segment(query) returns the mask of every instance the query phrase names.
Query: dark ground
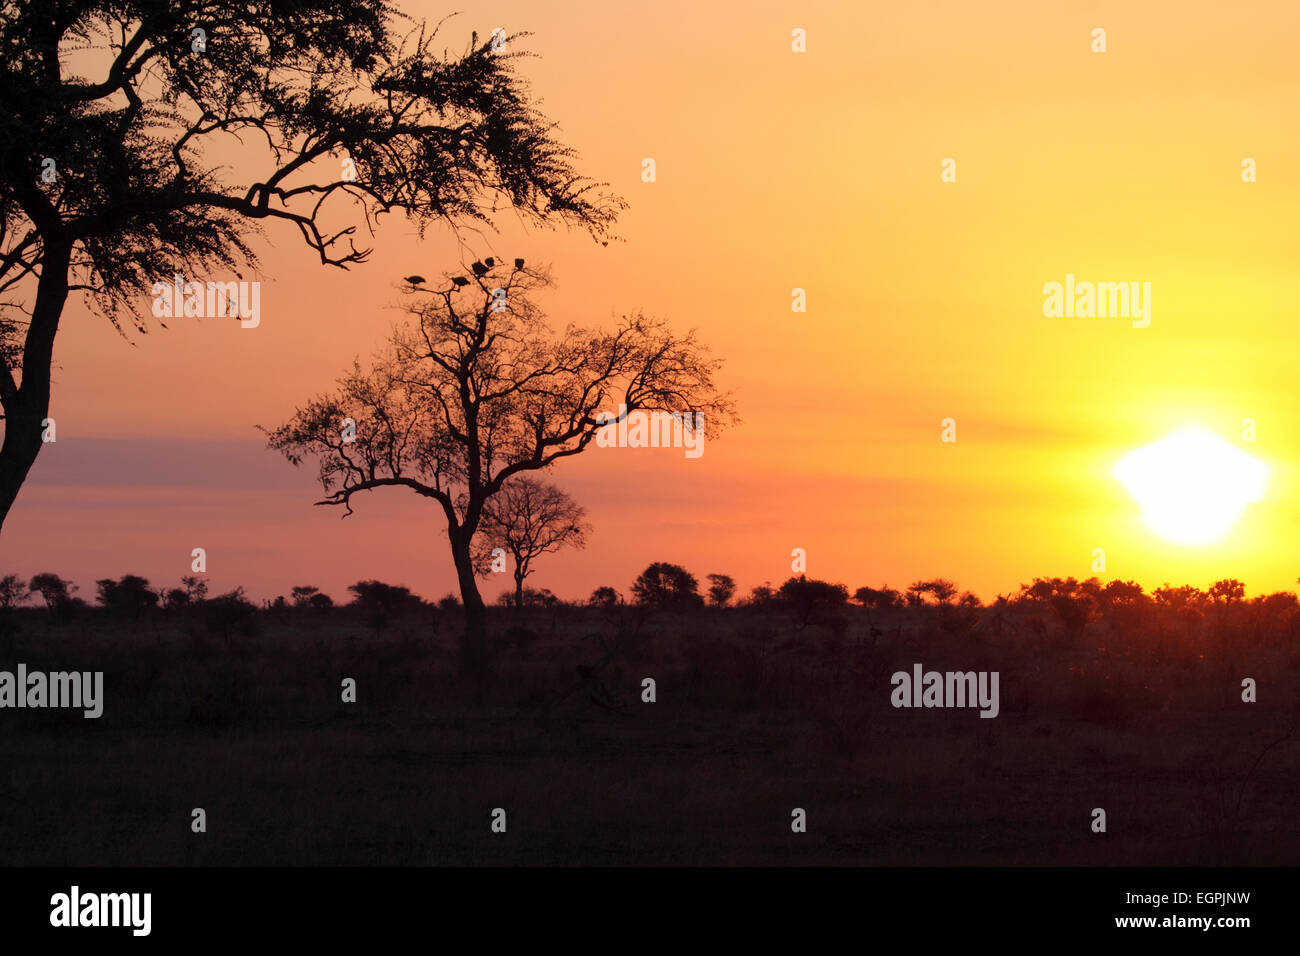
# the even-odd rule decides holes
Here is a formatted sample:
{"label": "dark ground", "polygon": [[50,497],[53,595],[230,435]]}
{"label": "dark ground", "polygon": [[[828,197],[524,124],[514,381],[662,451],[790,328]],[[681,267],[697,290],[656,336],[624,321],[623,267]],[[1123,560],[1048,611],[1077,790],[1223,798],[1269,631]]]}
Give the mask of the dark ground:
{"label": "dark ground", "polygon": [[[117,619],[92,611],[63,622],[38,609],[15,612],[0,668],[104,670],[104,716],[88,721],[77,711],[0,710],[0,865],[471,864],[1295,865],[1300,859],[1300,734],[1275,744],[1294,727],[1300,699],[1300,647],[1294,615],[1275,619],[1247,606],[1193,620],[1096,621],[1072,641],[1043,606],[1002,610],[939,608],[846,611],[800,629],[786,612],[752,609],[646,613],[636,609],[530,611],[525,632],[503,637],[514,612],[492,608],[493,684],[480,704],[459,674],[455,615],[417,613],[378,630],[347,609],[262,610],[233,634],[215,633],[196,609]],[[1002,714],[982,720],[975,709],[913,710],[890,707],[890,674],[919,662],[934,670],[999,670]],[[1242,677],[1257,679],[1259,703],[1240,702]],[[358,702],[340,703],[340,681],[357,680]],[[1094,807],[1107,810],[1108,833],[1090,832]],[[807,833],[790,832],[794,807],[807,809]],[[207,833],[190,832],[194,807],[207,810]],[[657,703],[641,702],[643,677],[657,680]],[[490,832],[490,813],[507,810],[507,833]],[[600,665],[607,645],[614,654],[589,682],[578,670]]]}

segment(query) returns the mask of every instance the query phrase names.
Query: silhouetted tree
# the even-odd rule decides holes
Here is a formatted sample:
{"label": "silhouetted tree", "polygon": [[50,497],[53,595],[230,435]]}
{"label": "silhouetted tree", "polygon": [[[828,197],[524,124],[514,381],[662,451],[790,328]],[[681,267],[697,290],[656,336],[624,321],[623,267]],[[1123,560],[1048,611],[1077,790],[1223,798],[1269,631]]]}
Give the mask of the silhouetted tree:
{"label": "silhouetted tree", "polygon": [[294,607],[308,607],[313,597],[319,593],[319,589],[313,586],[296,586],[291,589],[291,599]]}
{"label": "silhouetted tree", "polygon": [[106,609],[113,612],[132,615],[138,615],[158,604],[159,594],[150,589],[148,580],[136,575],[128,574],[116,581],[109,579],[97,580],[97,601]]}
{"label": "silhouetted tree", "polygon": [[1048,602],[1060,619],[1069,638],[1073,641],[1077,641],[1087,624],[1096,619],[1099,613],[1096,600],[1087,593],[1077,592],[1073,594],[1058,593],[1049,598]]}
{"label": "silhouetted tree", "polygon": [[885,587],[878,589],[867,587],[861,587],[854,592],[854,600],[865,607],[872,608],[887,608],[903,605],[903,597],[897,590]]}
{"label": "silhouetted tree", "polygon": [[1152,595],[1157,604],[1176,610],[1181,610],[1187,608],[1195,610],[1201,607],[1206,599],[1206,595],[1196,587],[1187,585],[1174,587],[1166,583],[1161,587],[1156,588]]}
{"label": "silhouetted tree", "polygon": [[552,609],[558,606],[562,603],[558,597],[548,589],[544,588],[539,589],[529,588],[524,588],[522,594],[517,594],[514,599],[516,607],[528,607]]}
{"label": "silhouetted tree", "polygon": [[70,601],[73,593],[77,590],[76,586],[65,580],[55,573],[45,572],[34,575],[29,582],[29,588],[31,592],[40,594],[47,608],[55,610]]}
{"label": "silhouetted tree", "polygon": [[957,593],[957,587],[952,581],[941,578],[937,578],[926,581],[917,581],[907,589],[908,605],[915,606],[924,603],[923,595],[930,594],[937,604],[944,605],[950,602]]}
{"label": "silhouetted tree", "polygon": [[1138,583],[1131,581],[1111,580],[1095,596],[1102,613],[1109,618],[1114,627],[1121,631],[1135,630],[1142,624],[1146,608],[1151,602]]}
{"label": "silhouetted tree", "polygon": [[329,595],[324,593],[319,592],[314,594],[309,598],[307,603],[311,608],[322,609],[332,607],[334,603]]}
{"label": "silhouetted tree", "polygon": [[502,485],[499,491],[484,503],[476,554],[476,571],[481,576],[491,573],[494,548],[503,548],[513,559],[512,571],[515,584],[515,607],[523,607],[524,581],[534,569],[533,561],[545,553],[553,553],[567,546],[583,549],[590,526],[585,519],[585,510],[566,493],[555,486],[528,475],[517,475]]}
{"label": "silhouetted tree", "polygon": [[734,595],[736,590],[736,583],[730,576],[722,574],[710,574],[706,576],[710,584],[708,591],[709,604],[719,607],[726,606]]}
{"label": "silhouetted tree", "polygon": [[615,588],[608,586],[602,586],[594,589],[588,603],[593,607],[614,607],[621,603],[621,597],[619,593]]}
{"label": "silhouetted tree", "polygon": [[631,586],[631,591],[637,603],[645,606],[682,608],[700,606],[703,602],[698,593],[698,583],[694,576],[680,566],[666,562],[654,562],[640,574]]}
{"label": "silhouetted tree", "polygon": [[789,579],[783,583],[778,592],[780,599],[793,610],[799,627],[806,626],[811,620],[815,612],[833,610],[844,606],[848,600],[848,592],[846,586],[815,579],[808,579],[805,574]]}
{"label": "silhouetted tree", "polygon": [[1210,586],[1207,593],[1211,601],[1216,604],[1230,605],[1244,599],[1245,585],[1236,579],[1224,579],[1216,582]]}
{"label": "silhouetted tree", "polygon": [[350,585],[348,589],[354,596],[352,606],[364,612],[373,613],[377,612],[387,615],[398,615],[418,611],[424,607],[424,602],[404,586],[394,586],[375,580],[366,580]]}
{"label": "silhouetted tree", "polygon": [[[318,459],[325,505],[342,505],[349,514],[356,494],[387,487],[405,488],[442,506],[465,614],[463,657],[467,670],[482,677],[486,669],[485,607],[477,587],[472,546],[487,504],[511,478],[585,451],[616,415],[640,411],[700,413],[709,432],[733,417],[730,400],[716,392],[712,380],[719,363],[708,358],[692,332],[679,336],[663,322],[638,315],[624,318],[612,332],[568,327],[561,335],[551,331],[531,296],[549,281],[544,272],[526,269],[522,259],[507,267],[493,260],[471,269],[472,277],[450,276],[440,289],[421,292],[427,299],[414,307],[415,324],[398,329],[372,368],[364,372],[358,363],[333,395],[317,398],[270,435],[270,445],[296,464],[308,456]],[[356,427],[343,430],[344,418]]]}
{"label": "silhouetted tree", "polygon": [[0,578],[0,610],[9,610],[18,606],[27,600],[31,592],[27,584],[16,574],[8,574]]}
{"label": "silhouetted tree", "polygon": [[[0,452],[0,525],[41,449],[49,403],[53,346],[66,300],[76,290],[118,327],[124,319],[143,329],[137,297],[158,280],[257,263],[247,239],[269,220],[290,224],[324,265],[346,267],[366,260],[370,250],[355,246],[357,228],[394,209],[404,211],[421,231],[433,221],[484,222],[502,205],[531,221],[573,223],[601,238],[623,204],[574,172],[571,152],[558,143],[514,67],[519,55],[472,34],[464,54],[441,53],[437,27],[406,24],[389,0],[27,0],[6,3],[0,19],[0,114],[6,119],[0,150],[0,291],[11,311],[0,324],[0,397],[6,429]],[[238,165],[207,146],[237,139],[246,151]],[[95,75],[85,76],[68,59],[73,52]],[[194,29],[206,30],[201,49]]]}

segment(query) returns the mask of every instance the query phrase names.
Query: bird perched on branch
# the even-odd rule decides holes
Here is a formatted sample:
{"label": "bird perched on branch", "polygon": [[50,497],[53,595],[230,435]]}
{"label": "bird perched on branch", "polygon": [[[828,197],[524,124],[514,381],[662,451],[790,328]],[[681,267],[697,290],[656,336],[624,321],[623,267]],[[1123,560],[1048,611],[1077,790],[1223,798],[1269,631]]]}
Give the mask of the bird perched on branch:
{"label": "bird perched on branch", "polygon": [[482,277],[488,271],[486,266],[480,261],[475,261],[471,266],[472,270],[477,277]]}
{"label": "bird perched on branch", "polygon": [[422,284],[427,280],[422,276],[414,275],[412,276],[404,277],[404,281],[413,285],[418,285]]}
{"label": "bird perched on branch", "polygon": [[469,280],[462,276],[457,276],[452,279],[454,285],[458,287],[463,287],[469,285]]}
{"label": "bird perched on branch", "polygon": [[515,258],[514,263],[515,269],[520,270],[524,269],[525,260],[522,258]]}

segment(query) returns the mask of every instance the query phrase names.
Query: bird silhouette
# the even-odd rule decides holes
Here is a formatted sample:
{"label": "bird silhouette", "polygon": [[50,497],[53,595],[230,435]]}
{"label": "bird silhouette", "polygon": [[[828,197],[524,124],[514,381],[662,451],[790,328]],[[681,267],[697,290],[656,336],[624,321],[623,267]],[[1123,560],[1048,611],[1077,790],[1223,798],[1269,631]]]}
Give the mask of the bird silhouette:
{"label": "bird silhouette", "polygon": [[487,268],[481,261],[476,261],[471,266],[472,270],[476,276],[480,277],[486,274]]}
{"label": "bird silhouette", "polygon": [[422,276],[414,275],[410,276],[404,277],[404,281],[414,285],[422,284],[427,280]]}
{"label": "bird silhouette", "polygon": [[452,279],[455,286],[462,287],[469,285],[469,280],[462,276],[457,276]]}
{"label": "bird silhouette", "polygon": [[514,265],[517,270],[521,270],[524,268],[525,260],[522,258],[516,258],[514,261]]}
{"label": "bird silhouette", "polygon": [[487,257],[484,261],[488,268],[493,268],[495,265],[495,261],[493,257]]}

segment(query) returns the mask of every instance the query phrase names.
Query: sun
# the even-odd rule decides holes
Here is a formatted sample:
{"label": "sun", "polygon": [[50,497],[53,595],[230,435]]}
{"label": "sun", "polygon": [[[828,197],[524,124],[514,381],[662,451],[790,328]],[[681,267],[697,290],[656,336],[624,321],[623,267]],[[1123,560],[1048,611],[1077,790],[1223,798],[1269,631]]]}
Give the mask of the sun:
{"label": "sun", "polygon": [[1157,535],[1175,544],[1201,547],[1219,541],[1228,534],[1244,512],[1246,506],[1263,498],[1269,471],[1267,465],[1204,428],[1190,426],[1179,429],[1164,438],[1127,454],[1115,467],[1113,473],[1140,505],[1143,522]]}

